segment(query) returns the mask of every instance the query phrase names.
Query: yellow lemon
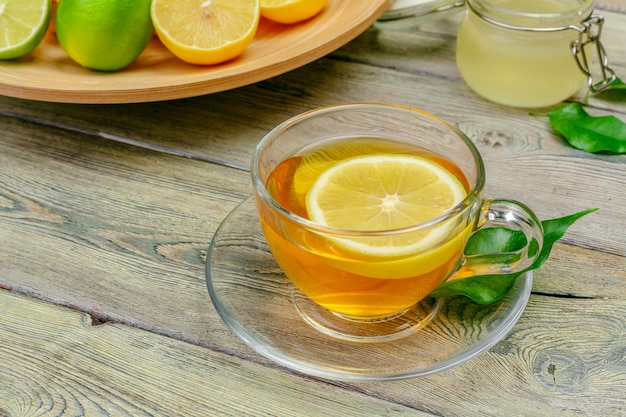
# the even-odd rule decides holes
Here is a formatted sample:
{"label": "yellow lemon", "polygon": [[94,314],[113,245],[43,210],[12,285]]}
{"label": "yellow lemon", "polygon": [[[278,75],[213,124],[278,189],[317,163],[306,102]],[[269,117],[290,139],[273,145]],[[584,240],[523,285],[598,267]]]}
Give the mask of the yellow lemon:
{"label": "yellow lemon", "polygon": [[201,65],[209,65],[218,64],[232,59],[242,54],[254,38],[260,18],[259,0],[153,0],[151,14],[155,29],[160,40],[172,53],[185,62]]}
{"label": "yellow lemon", "polygon": [[260,0],[261,12],[262,16],[273,21],[286,24],[290,24],[306,20],[318,14],[327,4],[328,0]]}
{"label": "yellow lemon", "polygon": [[105,71],[114,71],[124,68],[134,61],[146,47],[152,37],[153,32],[150,11],[151,0],[64,0],[58,2],[56,13],[56,32],[59,43],[71,58],[85,67],[96,70]]}
{"label": "yellow lemon", "polygon": [[[437,163],[419,156],[390,154],[376,154],[350,158],[332,166],[320,174],[306,195],[306,206],[309,217],[318,224],[346,230],[375,232],[402,229],[435,219],[458,205],[467,195],[466,189],[457,177]],[[349,250],[362,255],[362,259],[374,257],[398,257],[416,254],[435,247],[445,239],[456,226],[453,221],[446,221],[432,227],[407,233],[390,233],[383,236],[347,237],[333,238],[336,243]]]}
{"label": "yellow lemon", "polygon": [[23,56],[33,51],[42,41],[47,31],[49,25],[51,12],[51,5],[49,0],[3,0],[0,4],[0,59],[11,59]]}

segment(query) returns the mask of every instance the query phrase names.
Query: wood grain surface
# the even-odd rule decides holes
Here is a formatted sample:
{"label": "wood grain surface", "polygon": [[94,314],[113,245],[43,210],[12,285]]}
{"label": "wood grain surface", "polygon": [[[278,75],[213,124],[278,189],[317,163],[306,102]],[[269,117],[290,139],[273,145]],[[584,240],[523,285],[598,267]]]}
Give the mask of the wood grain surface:
{"label": "wood grain surface", "polygon": [[[143,104],[91,105],[56,103],[0,97],[0,364],[0,417],[47,416],[182,416],[231,415],[320,416],[351,415],[394,416],[623,416],[626,405],[626,241],[623,224],[626,213],[626,156],[584,153],[568,146],[550,127],[544,117],[530,116],[529,111],[498,106],[475,95],[461,80],[453,60],[458,15],[442,20],[400,29],[376,25],[334,53],[281,76],[241,88],[200,97]],[[513,198],[527,203],[545,220],[594,206],[601,210],[578,221],[555,247],[546,265],[535,273],[533,293],[521,319],[500,343],[468,363],[434,375],[393,382],[347,383],[309,378],[285,370],[251,350],[230,331],[211,306],[204,279],[204,263],[210,240],[225,216],[251,192],[248,165],[256,144],[267,131],[287,118],[312,108],[346,101],[380,101],[411,105],[441,116],[465,131],[478,147],[487,165],[487,197]],[[612,65],[622,79],[626,78],[626,15],[622,8],[598,6],[606,20],[603,36]],[[592,96],[587,111],[626,119],[626,103],[621,95]],[[572,99],[583,100],[582,92]]]}
{"label": "wood grain surface", "polygon": [[[277,370],[272,370],[250,361],[242,361],[222,353],[215,352],[120,324],[94,325],[89,316],[2,291],[0,295],[3,317],[0,323],[0,340],[12,342],[3,345],[0,353],[0,416],[44,415],[49,416],[82,415],[141,416],[200,416],[217,415],[250,416],[259,415],[262,410],[272,410],[273,415],[318,415],[331,408],[341,415],[360,416],[369,413],[400,416],[407,408],[380,400],[364,401],[361,394],[339,389],[322,398],[318,394],[321,383],[296,377]],[[32,355],[35,350],[45,354]]]}

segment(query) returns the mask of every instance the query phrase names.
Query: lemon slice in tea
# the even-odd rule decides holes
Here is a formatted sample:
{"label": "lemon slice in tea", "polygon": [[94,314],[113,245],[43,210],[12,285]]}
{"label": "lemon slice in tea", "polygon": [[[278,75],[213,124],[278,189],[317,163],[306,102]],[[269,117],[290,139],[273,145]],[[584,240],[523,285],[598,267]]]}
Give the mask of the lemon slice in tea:
{"label": "lemon slice in tea", "polygon": [[[317,223],[339,229],[358,231],[391,231],[416,225],[439,217],[460,203],[467,195],[465,187],[457,177],[438,164],[426,158],[411,155],[375,154],[347,159],[332,166],[322,173],[312,185],[306,197],[306,204],[309,217]],[[440,225],[425,230],[408,233],[390,233],[385,237],[357,237],[333,238],[340,246],[368,257],[393,257],[416,253],[435,246],[445,239],[454,226],[451,222],[445,222]]]}
{"label": "lemon slice in tea", "polygon": [[260,18],[259,0],[153,0],[151,14],[153,23],[158,36],[162,43],[175,55],[182,60],[192,64],[205,65],[215,65],[232,59],[242,54],[252,41],[256,33]]}
{"label": "lemon slice in tea", "polygon": [[25,55],[33,51],[42,41],[47,31],[49,25],[51,13],[51,5],[50,0],[5,0],[0,3],[0,59],[14,59]]}

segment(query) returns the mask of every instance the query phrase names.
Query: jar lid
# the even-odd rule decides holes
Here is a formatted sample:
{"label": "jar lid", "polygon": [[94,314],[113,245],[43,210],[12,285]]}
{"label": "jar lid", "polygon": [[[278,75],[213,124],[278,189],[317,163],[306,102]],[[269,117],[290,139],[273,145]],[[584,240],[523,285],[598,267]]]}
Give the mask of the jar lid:
{"label": "jar lid", "polygon": [[451,10],[456,8],[459,9],[465,4],[465,0],[395,0],[387,10],[381,17],[380,20],[393,20],[414,17],[424,16],[439,12]]}

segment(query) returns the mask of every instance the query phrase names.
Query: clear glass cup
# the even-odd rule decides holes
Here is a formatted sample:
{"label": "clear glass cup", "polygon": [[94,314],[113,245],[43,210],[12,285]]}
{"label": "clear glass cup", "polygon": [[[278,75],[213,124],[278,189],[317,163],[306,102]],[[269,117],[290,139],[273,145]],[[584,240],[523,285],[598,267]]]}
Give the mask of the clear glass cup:
{"label": "clear glass cup", "polygon": [[[530,209],[516,201],[484,199],[485,171],[481,156],[471,141],[460,131],[439,118],[421,111],[401,106],[372,103],[354,103],[317,109],[295,117],[281,124],[264,137],[257,147],[252,164],[252,176],[257,213],[269,247],[278,264],[298,290],[293,298],[302,317],[319,330],[336,337],[364,341],[386,340],[405,336],[418,330],[428,323],[438,306],[426,297],[445,280],[477,275],[519,272],[531,265],[540,250],[529,251],[531,240],[541,249],[543,238],[541,223]],[[415,155],[416,152],[457,176],[466,186],[467,195],[451,209],[435,218],[399,229],[370,231],[337,229],[311,221],[302,202],[311,183],[329,166],[342,159],[375,154]],[[464,256],[464,248],[471,234],[478,228],[500,226],[523,232],[529,244],[517,252]],[[385,251],[386,245],[399,240],[415,242],[402,251]],[[379,248],[374,254],[358,249],[361,245],[373,245]]]}

